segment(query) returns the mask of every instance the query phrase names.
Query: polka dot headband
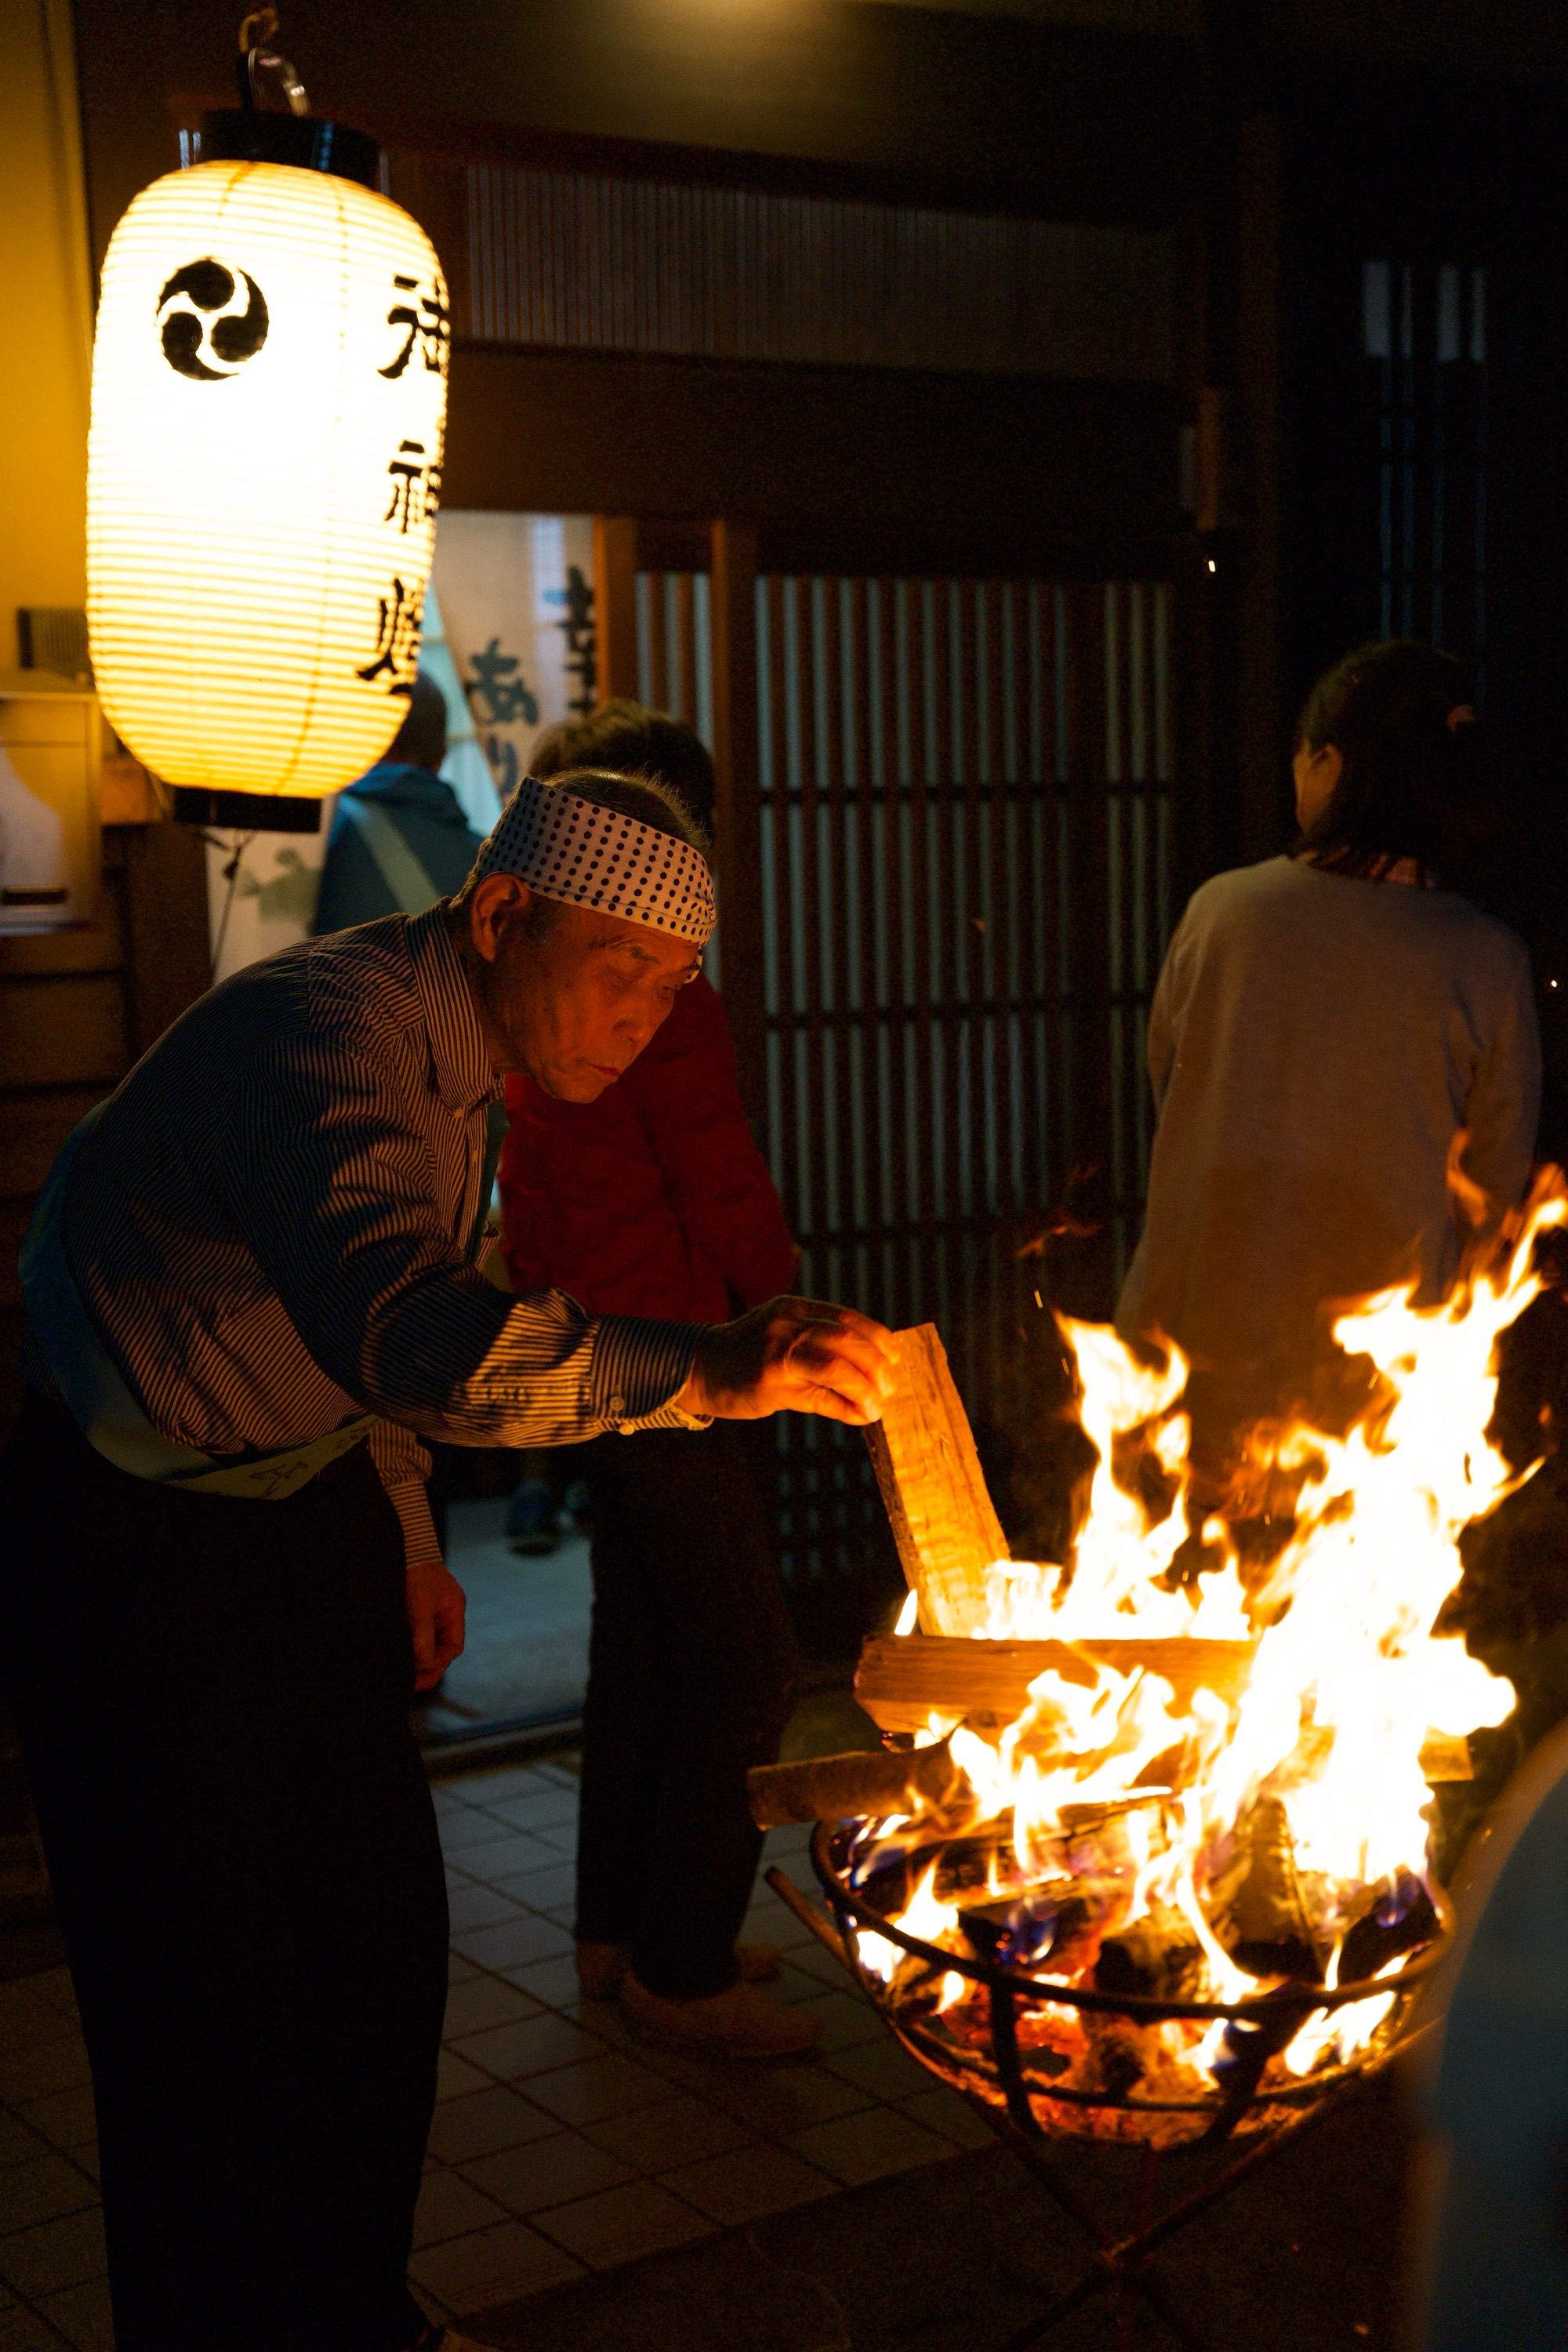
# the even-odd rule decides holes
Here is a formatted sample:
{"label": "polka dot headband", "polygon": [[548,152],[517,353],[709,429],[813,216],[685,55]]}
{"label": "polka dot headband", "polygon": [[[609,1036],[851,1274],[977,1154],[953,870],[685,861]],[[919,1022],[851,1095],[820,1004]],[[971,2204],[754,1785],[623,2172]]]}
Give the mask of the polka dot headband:
{"label": "polka dot headband", "polygon": [[580,798],[567,787],[553,787],[530,778],[521,781],[476,860],[475,879],[498,872],[515,874],[545,898],[586,907],[705,946],[717,921],[712,879],[707,861],[693,845],[641,821]]}

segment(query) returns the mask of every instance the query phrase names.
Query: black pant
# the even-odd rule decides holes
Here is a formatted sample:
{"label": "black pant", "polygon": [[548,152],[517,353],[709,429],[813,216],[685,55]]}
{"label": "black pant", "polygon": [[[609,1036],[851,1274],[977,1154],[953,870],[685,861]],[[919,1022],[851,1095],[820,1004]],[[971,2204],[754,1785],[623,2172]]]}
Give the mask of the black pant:
{"label": "black pant", "polygon": [[650,1990],[674,2000],[712,1995],[735,1980],[733,1948],[761,1853],[761,1838],[747,1810],[743,1776],[752,1765],[774,1759],[790,1701],[795,1653],[767,1514],[750,1456],[753,1433],[721,1423],[702,1433],[660,1431],[602,1437],[574,1452],[591,1489],[594,1610],[584,1734],[577,1886],[579,1939],[629,1945],[636,1974]]}
{"label": "black pant", "polygon": [[30,1398],[1,1468],[0,1666],[17,1717],[93,2071],[114,2316],[120,2352],[404,2352],[420,2326],[405,2273],[432,2103],[446,1986],[446,1902],[432,1808],[408,1723],[412,1675],[398,1522],[363,1446],[284,1502],[184,1494],[120,1473],[89,1447],[65,1412]]}

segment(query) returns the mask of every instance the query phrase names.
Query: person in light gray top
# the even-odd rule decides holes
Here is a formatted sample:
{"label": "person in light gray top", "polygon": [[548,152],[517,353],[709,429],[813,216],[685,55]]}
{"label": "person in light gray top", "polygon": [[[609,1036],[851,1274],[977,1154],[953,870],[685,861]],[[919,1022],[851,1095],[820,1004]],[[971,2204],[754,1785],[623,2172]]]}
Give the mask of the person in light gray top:
{"label": "person in light gray top", "polygon": [[[1147,1058],[1160,1111],[1143,1234],[1121,1294],[1117,1321],[1124,1333],[1174,1339],[1195,1366],[1189,1394],[1200,1454],[1223,1455],[1241,1423],[1302,1403],[1334,1426],[1349,1392],[1329,1330],[1335,1302],[1414,1277],[1423,1304],[1438,1300],[1458,1273],[1468,1213],[1493,1222],[1523,1193],[1531,1160],[1540,1098],[1540,1051],[1529,959],[1523,941],[1442,882],[1462,875],[1467,851],[1495,811],[1481,735],[1457,661],[1424,646],[1399,643],[1359,648],[1320,680],[1303,711],[1293,763],[1301,834],[1291,854],[1218,876],[1196,891],[1173,938],[1151,1009]],[[1468,1180],[1467,1213],[1447,1177],[1451,1154]]]}

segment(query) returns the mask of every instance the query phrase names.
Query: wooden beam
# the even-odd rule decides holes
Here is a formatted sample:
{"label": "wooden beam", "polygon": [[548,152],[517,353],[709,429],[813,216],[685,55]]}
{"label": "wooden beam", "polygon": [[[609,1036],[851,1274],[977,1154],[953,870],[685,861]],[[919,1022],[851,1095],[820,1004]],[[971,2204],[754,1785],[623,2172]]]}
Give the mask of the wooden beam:
{"label": "wooden beam", "polygon": [[593,551],[597,654],[598,700],[636,699],[638,690],[636,616],[637,523],[634,517],[595,514],[593,529]]}
{"label": "wooden beam", "polygon": [[212,985],[205,847],[198,827],[166,822],[123,828],[126,997],[131,1059],[140,1056]]}
{"label": "wooden beam", "polygon": [[1183,1706],[1201,1686],[1230,1702],[1239,1696],[1250,1675],[1255,1645],[1250,1643],[1176,1638],[1164,1640],[1114,1638],[1069,1643],[1053,1641],[1010,1642],[915,1636],[874,1638],[865,1644],[856,1674],[856,1699],[883,1731],[912,1732],[923,1727],[931,1712],[961,1716],[980,1728],[1002,1728],[1017,1718],[1027,1704],[1029,1684],[1047,1670],[1087,1687],[1100,1665],[1124,1675],[1142,1669],[1170,1681]]}
{"label": "wooden beam", "polygon": [[970,1427],[936,1327],[926,1323],[900,1333],[899,1388],[879,1423],[865,1433],[907,1580],[919,1596],[919,1624],[929,1634],[964,1636],[985,1622],[985,1571],[992,1562],[1008,1557],[1007,1542],[987,1491]]}
{"label": "wooden beam", "polygon": [[757,692],[756,532],[747,524],[717,519],[710,533],[710,626],[713,751],[718,783],[713,844],[720,915],[721,982],[736,1049],[742,1100],[754,1128],[761,1131],[765,1110],[765,1015],[763,967],[763,904]]}
{"label": "wooden beam", "polygon": [[[1058,556],[1071,554],[1080,577],[1164,577],[1184,526],[1173,447],[1183,406],[1166,386],[751,362],[668,356],[466,346],[454,351],[443,499],[450,507],[638,518],[643,525],[731,513],[758,523],[766,571],[812,559],[823,570],[962,570],[1053,577]],[[782,525],[794,549],[775,542]]]}

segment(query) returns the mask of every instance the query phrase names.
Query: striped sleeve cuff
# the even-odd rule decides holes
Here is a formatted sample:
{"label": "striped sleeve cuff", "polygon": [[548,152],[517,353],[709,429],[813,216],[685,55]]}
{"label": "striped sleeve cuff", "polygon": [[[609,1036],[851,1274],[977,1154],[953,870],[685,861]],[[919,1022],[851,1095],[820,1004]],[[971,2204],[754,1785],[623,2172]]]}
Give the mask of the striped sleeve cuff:
{"label": "striped sleeve cuff", "polygon": [[708,1417],[691,1415],[672,1402],[689,1375],[703,1326],[671,1322],[643,1321],[611,1316],[599,1320],[594,1347],[590,1394],[593,1420],[626,1434],[641,1429],[668,1428],[702,1429],[710,1424]]}
{"label": "striped sleeve cuff", "polygon": [[387,1486],[387,1496],[397,1514],[403,1528],[405,1568],[412,1568],[422,1563],[442,1564],[443,1556],[434,1523],[426,1484],[421,1479]]}

